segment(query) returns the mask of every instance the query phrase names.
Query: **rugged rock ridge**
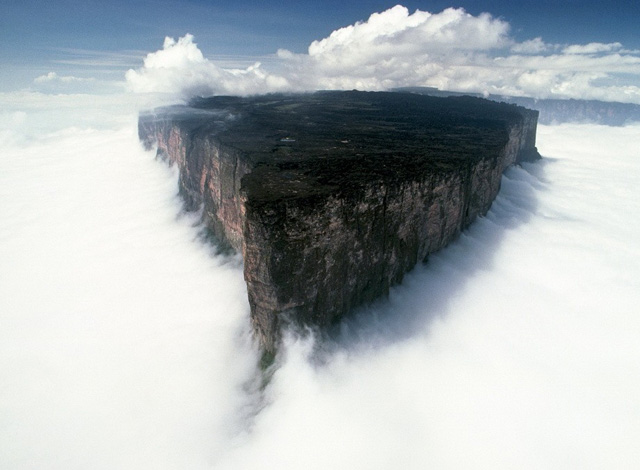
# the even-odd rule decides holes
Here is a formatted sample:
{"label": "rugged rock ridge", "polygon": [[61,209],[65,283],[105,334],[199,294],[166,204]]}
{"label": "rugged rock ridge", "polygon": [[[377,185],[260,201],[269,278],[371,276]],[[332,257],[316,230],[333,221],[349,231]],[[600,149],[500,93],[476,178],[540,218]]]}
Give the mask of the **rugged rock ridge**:
{"label": "rugged rock ridge", "polygon": [[498,192],[502,173],[512,163],[539,158],[535,145],[538,112],[515,106],[468,97],[441,98],[400,93],[325,92],[306,95],[273,95],[250,98],[219,97],[194,101],[190,106],[167,108],[139,117],[139,136],[148,148],[156,146],[159,155],[178,165],[180,172],[180,190],[189,208],[203,207],[206,224],[220,240],[242,253],[254,331],[267,351],[275,350],[283,322],[326,326],[359,305],[383,295],[420,261],[452,240],[477,217],[486,213]]}

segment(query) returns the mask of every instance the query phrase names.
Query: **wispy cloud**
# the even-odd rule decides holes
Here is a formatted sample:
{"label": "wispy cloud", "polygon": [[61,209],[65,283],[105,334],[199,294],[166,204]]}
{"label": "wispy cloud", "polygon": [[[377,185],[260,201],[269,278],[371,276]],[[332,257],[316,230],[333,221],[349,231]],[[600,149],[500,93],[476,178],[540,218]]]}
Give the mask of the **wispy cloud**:
{"label": "wispy cloud", "polygon": [[95,78],[82,78],[71,76],[60,76],[55,72],[50,72],[45,75],[41,75],[34,79],[34,83],[48,83],[52,82],[73,83],[91,82],[95,82]]}
{"label": "wispy cloud", "polygon": [[40,92],[49,93],[107,93],[115,91],[122,91],[123,87],[121,82],[117,81],[109,81],[97,79],[93,77],[79,77],[72,75],[60,75],[56,72],[52,71],[46,74],[40,75],[33,80],[33,89]]}
{"label": "wispy cloud", "polygon": [[567,54],[594,54],[608,52],[618,51],[622,49],[622,44],[617,42],[613,43],[591,43],[584,45],[571,45],[566,47],[563,52]]}
{"label": "wispy cloud", "polygon": [[133,50],[125,51],[107,51],[76,48],[56,48],[52,50],[55,56],[51,59],[50,63],[57,64],[74,65],[105,68],[109,67],[120,68],[126,68],[138,66],[140,63],[140,58],[146,52]]}
{"label": "wispy cloud", "polygon": [[205,58],[193,40],[193,36],[188,34],[177,40],[166,38],[162,50],[146,55],[143,68],[136,70],[130,69],[126,74],[127,83],[133,91],[142,92],[174,93],[184,97],[224,93],[249,94],[264,92],[281,91],[291,89],[291,85],[285,78],[263,71],[259,61],[243,69],[225,68]]}

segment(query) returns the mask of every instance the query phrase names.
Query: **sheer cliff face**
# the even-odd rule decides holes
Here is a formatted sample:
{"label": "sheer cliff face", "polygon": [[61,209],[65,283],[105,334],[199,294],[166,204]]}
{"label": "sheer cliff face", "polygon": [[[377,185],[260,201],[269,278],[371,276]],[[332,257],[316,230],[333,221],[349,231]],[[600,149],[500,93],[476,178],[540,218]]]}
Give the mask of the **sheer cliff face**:
{"label": "sheer cliff face", "polygon": [[223,245],[228,245],[237,251],[242,252],[244,208],[240,195],[241,179],[250,169],[233,149],[223,149],[212,135],[199,133],[194,130],[192,122],[170,113],[148,119],[141,119],[139,125],[139,135],[148,149],[155,145],[159,157],[177,165],[180,171],[179,189],[188,210],[203,208],[203,216],[208,227]]}
{"label": "sheer cliff face", "polygon": [[356,307],[382,296],[419,262],[452,240],[479,215],[485,214],[499,190],[501,175],[506,167],[521,160],[535,158],[536,112],[479,100],[418,97],[408,94],[339,92],[315,95],[208,100],[195,104],[194,109],[223,109],[234,118],[220,121],[201,115],[195,118],[187,112],[141,116],[140,139],[180,167],[180,189],[189,207],[203,206],[207,224],[218,238],[242,253],[254,329],[262,345],[271,352],[276,348],[282,323],[326,326]]}
{"label": "sheer cliff face", "polygon": [[310,325],[327,325],[352,309],[388,293],[390,287],[401,282],[403,275],[434,251],[445,245],[459,233],[465,222],[463,178],[455,173],[433,174],[419,181],[383,185],[375,181],[359,194],[342,197],[329,196],[311,204],[295,200],[259,207],[248,204],[245,228],[245,273],[256,329],[263,343],[270,349],[274,346],[280,319]]}

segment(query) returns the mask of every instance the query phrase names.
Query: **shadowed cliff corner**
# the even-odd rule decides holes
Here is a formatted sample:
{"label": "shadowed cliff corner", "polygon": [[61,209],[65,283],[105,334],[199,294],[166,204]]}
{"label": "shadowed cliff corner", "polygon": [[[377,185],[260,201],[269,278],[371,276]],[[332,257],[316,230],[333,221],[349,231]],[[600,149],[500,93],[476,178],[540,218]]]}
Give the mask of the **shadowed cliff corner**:
{"label": "shadowed cliff corner", "polygon": [[508,170],[503,177],[501,191],[486,216],[480,218],[462,233],[450,245],[431,255],[406,275],[402,283],[390,289],[389,295],[356,309],[325,329],[297,325],[290,322],[284,331],[285,341],[281,350],[274,352],[263,350],[259,365],[261,375],[262,391],[266,390],[283,359],[278,356],[286,353],[287,346],[296,342],[308,342],[312,345],[306,358],[318,367],[331,362],[332,356],[383,348],[428,335],[433,322],[444,317],[455,299],[478,273],[491,270],[495,253],[499,250],[507,232],[525,229],[527,222],[536,214],[538,206],[537,193],[546,189],[545,168],[553,163],[555,159],[538,155],[534,163],[525,162]]}
{"label": "shadowed cliff corner", "polygon": [[[546,157],[535,163],[524,163],[506,171],[502,181],[502,189],[486,216],[480,218],[448,246],[433,254],[406,276],[403,282],[390,290],[389,296],[358,309],[324,332],[316,332],[317,338],[314,357],[318,364],[322,364],[334,354],[389,346],[428,335],[433,322],[446,316],[457,298],[475,276],[492,269],[494,257],[509,232],[527,229],[527,222],[536,214],[538,206],[537,193],[546,189],[545,168],[554,161]],[[486,295],[495,295],[489,291]]]}

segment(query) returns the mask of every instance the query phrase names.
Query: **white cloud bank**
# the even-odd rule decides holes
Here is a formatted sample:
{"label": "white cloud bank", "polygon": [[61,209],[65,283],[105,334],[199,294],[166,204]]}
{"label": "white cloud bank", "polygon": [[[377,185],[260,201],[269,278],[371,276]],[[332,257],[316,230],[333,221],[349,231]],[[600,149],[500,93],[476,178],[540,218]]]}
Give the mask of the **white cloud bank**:
{"label": "white cloud bank", "polygon": [[[176,195],[177,175],[140,148],[133,121],[122,122],[121,110],[102,109],[112,115],[108,129],[67,127],[77,121],[66,112],[50,116],[48,96],[41,96],[41,108],[13,114],[5,121],[15,138],[0,140],[0,418],[0,468],[16,470],[34,468],[51,470],[110,469],[205,469],[239,427],[250,396],[250,379],[256,360],[250,341],[246,290],[238,260],[212,256],[210,248],[197,240],[196,217],[178,217],[181,205]],[[23,126],[49,119],[48,131],[33,134]],[[103,115],[85,108],[93,123]],[[75,97],[78,104],[92,97]],[[8,105],[0,95],[3,110]]]}
{"label": "white cloud bank", "polygon": [[206,59],[193,40],[193,36],[188,34],[177,41],[171,38],[166,38],[162,50],[148,54],[144,61],[144,68],[137,70],[129,70],[126,74],[127,83],[133,92],[143,92],[177,94],[184,97],[220,94],[254,94],[288,90],[292,87],[285,78],[266,73],[261,69],[261,65],[257,63],[245,69],[225,69]]}
{"label": "white cloud bank", "polygon": [[[640,252],[639,247],[640,127],[540,126],[538,144],[547,160],[508,171],[492,209],[447,249],[430,257],[384,300],[343,325],[343,332],[320,361],[308,354],[313,344],[291,340],[262,402],[255,388],[256,351],[250,346],[247,296],[239,262],[213,255],[198,239],[193,217],[180,217],[175,174],[139,147],[134,122],[118,115],[125,107],[81,108],[73,114],[58,97],[33,95],[28,108],[5,115],[0,122],[13,133],[27,133],[33,122],[50,121],[47,132],[0,141],[0,468],[14,470],[143,470],[302,469],[499,469],[640,469],[640,315]],[[67,127],[68,123],[102,121],[107,113],[111,127],[98,129]],[[0,94],[1,110],[12,109],[16,105]],[[76,96],[77,106],[92,97]],[[262,410],[248,421],[248,415],[262,405]]]}
{"label": "white cloud bank", "polygon": [[575,45],[546,44],[540,37],[518,43],[509,36],[509,24],[488,14],[473,16],[461,9],[450,8],[436,14],[418,10],[413,13],[399,5],[383,12],[372,14],[368,20],[336,30],[329,37],[312,42],[307,54],[296,54],[284,49],[278,51],[274,60],[266,68],[259,64],[243,69],[226,69],[205,58],[194,42],[191,34],[176,40],[167,37],[162,50],[147,55],[142,68],[128,71],[126,76],[129,86],[133,91],[172,93],[184,97],[213,94],[255,94],[285,90],[348,89],[380,90],[403,86],[431,86],[449,90],[503,94],[519,96],[595,99],[640,103],[640,57],[636,51],[625,51],[620,43]]}

